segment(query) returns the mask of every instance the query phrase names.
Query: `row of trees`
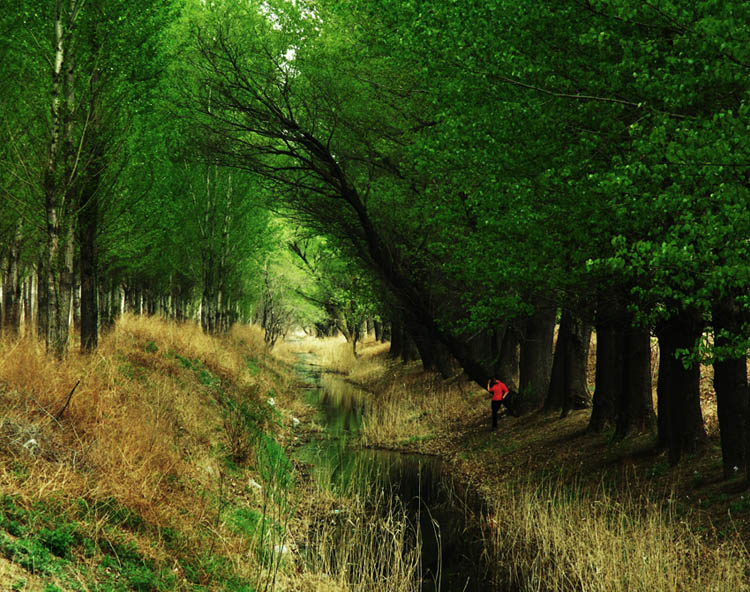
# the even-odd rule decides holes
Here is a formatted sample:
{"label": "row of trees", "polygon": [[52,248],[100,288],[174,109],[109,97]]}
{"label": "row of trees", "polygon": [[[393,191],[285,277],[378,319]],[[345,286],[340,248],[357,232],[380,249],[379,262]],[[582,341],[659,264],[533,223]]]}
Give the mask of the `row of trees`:
{"label": "row of trees", "polygon": [[141,2],[121,1],[94,3],[77,0],[22,0],[0,14],[0,53],[4,67],[0,82],[0,172],[3,214],[0,218],[0,260],[2,264],[2,330],[11,334],[35,328],[53,353],[61,356],[68,350],[72,323],[80,333],[83,350],[95,349],[100,329],[107,327],[121,310],[164,314],[179,318],[198,318],[207,331],[223,330],[240,317],[249,318],[263,293],[260,272],[266,264],[274,265],[271,254],[278,231],[268,210],[258,207],[263,189],[252,176],[218,166],[187,148],[182,118],[174,108],[182,83],[169,77],[180,44],[174,40],[191,8],[170,0]]}
{"label": "row of trees", "polygon": [[[745,463],[747,396],[745,303],[748,285],[748,39],[750,8],[740,2],[676,2],[660,5],[630,1],[573,0],[557,4],[501,1],[427,4],[378,0],[243,4],[216,1],[196,22],[189,62],[198,81],[190,98],[198,145],[223,165],[251,172],[266,182],[275,202],[331,242],[379,285],[375,305],[413,340],[425,364],[448,372],[451,357],[480,385],[493,373],[508,375],[519,343],[520,390],[526,410],[546,405],[568,409],[583,397],[580,367],[592,325],[596,328],[598,364],[591,427],[597,431],[612,423],[621,437],[654,421],[650,395],[650,335],[658,336],[661,355],[658,404],[659,436],[674,463],[705,440],[698,391],[699,361],[713,361],[726,473]],[[554,367],[550,353],[557,314],[561,327]],[[548,397],[551,372],[555,391]]]}
{"label": "row of trees", "polygon": [[[52,351],[65,352],[74,286],[80,284],[82,345],[93,348],[98,325],[121,300],[184,318],[198,313],[206,331],[223,329],[240,315],[265,323],[271,342],[291,322],[337,328],[356,342],[363,319],[377,318],[390,326],[394,353],[417,351],[425,366],[450,375],[456,362],[482,387],[491,375],[517,377],[523,412],[545,407],[565,412],[587,401],[584,363],[592,328],[596,331],[597,367],[591,429],[614,425],[619,438],[654,422],[650,385],[651,338],[659,341],[658,434],[674,463],[705,440],[698,391],[699,363],[713,363],[726,475],[746,465],[748,396],[746,376],[750,157],[748,118],[750,7],[744,3],[571,0],[555,3],[460,0],[448,3],[384,0],[240,0],[82,3],[78,0],[24,1],[0,17],[4,63],[0,189],[8,215],[1,218],[4,327],[15,327],[27,277],[38,277],[38,324]],[[556,356],[551,355],[555,322],[559,322]],[[286,217],[286,230],[272,221]]]}

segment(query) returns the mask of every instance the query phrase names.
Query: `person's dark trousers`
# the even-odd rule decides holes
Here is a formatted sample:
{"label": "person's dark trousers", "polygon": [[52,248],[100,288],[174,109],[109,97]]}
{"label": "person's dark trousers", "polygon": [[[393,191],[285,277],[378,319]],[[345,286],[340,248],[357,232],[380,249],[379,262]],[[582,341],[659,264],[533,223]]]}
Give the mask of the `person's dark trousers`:
{"label": "person's dark trousers", "polygon": [[497,426],[498,413],[502,405],[502,401],[493,400],[491,401],[492,419],[492,430],[496,430]]}

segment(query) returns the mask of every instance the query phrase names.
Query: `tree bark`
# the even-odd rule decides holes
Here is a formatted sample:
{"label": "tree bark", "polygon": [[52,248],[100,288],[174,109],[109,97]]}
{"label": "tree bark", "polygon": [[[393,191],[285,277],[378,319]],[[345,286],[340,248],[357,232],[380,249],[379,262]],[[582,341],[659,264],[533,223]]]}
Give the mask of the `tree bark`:
{"label": "tree bark", "polygon": [[617,411],[615,439],[624,439],[632,430],[640,431],[652,429],[655,419],[652,400],[651,377],[651,339],[649,330],[630,326],[629,322],[624,328],[624,334],[618,341],[624,349],[622,356],[622,387],[617,404]]}
{"label": "tree bark", "polygon": [[509,389],[517,392],[519,388],[519,335],[518,331],[514,325],[509,324],[501,334],[498,356],[498,361],[495,370],[496,377],[503,381]]}
{"label": "tree bark", "polygon": [[[714,342],[720,356],[716,358],[713,364],[714,374],[714,386],[716,395],[722,454],[723,475],[725,479],[738,475],[739,471],[746,471],[748,454],[746,443],[748,400],[747,357],[722,354],[720,348],[730,345],[730,336],[741,334],[743,320],[739,305],[733,297],[724,297],[714,303],[712,314],[714,333]],[[750,477],[750,472],[745,473]]]}
{"label": "tree bark", "polygon": [[403,334],[403,344],[401,352],[401,361],[405,364],[417,359],[419,352],[416,346],[414,339],[407,329],[405,324]]}
{"label": "tree bark", "polygon": [[[104,148],[99,137],[100,129],[99,99],[96,97],[92,99],[90,110],[90,142],[91,150],[84,177],[79,199],[78,214],[79,247],[80,259],[81,308],[80,319],[81,349],[84,353],[92,351],[98,346],[98,317],[97,258],[97,242],[99,211],[99,191],[104,163]],[[95,84],[99,76],[95,76]]]}
{"label": "tree bark", "polygon": [[555,307],[545,303],[539,303],[533,316],[528,319],[523,337],[520,344],[519,367],[520,373],[520,387],[519,412],[524,413],[537,409],[542,406],[546,394],[549,388],[552,365],[552,351],[556,311]]}
{"label": "tree bark", "polygon": [[702,325],[698,314],[693,311],[682,311],[658,324],[656,329],[660,348],[660,373],[665,368],[669,380],[659,380],[658,396],[660,400],[659,411],[667,416],[659,419],[659,429],[667,432],[660,433],[659,440],[667,443],[669,463],[673,465],[677,464],[684,453],[696,451],[706,443],[706,437],[700,404],[700,368],[697,363],[686,369],[682,361],[677,358],[677,351],[683,349],[691,351],[702,334]]}
{"label": "tree bark", "polygon": [[22,291],[22,280],[20,270],[20,253],[21,227],[19,222],[14,240],[9,246],[5,264],[2,275],[2,294],[3,298],[2,315],[2,330],[6,335],[17,336],[20,330]]}
{"label": "tree bark", "polygon": [[596,324],[596,358],[595,389],[593,399],[592,413],[589,421],[588,430],[595,433],[600,433],[610,425],[614,424],[616,417],[617,402],[621,397],[620,392],[622,388],[621,373],[622,364],[620,358],[622,350],[618,345],[618,334],[614,322],[608,318],[603,318]]}
{"label": "tree bark", "polygon": [[390,342],[389,355],[394,358],[400,357],[403,350],[404,344],[403,324],[399,314],[394,314],[391,319],[391,338]]}
{"label": "tree bark", "polygon": [[591,398],[588,392],[587,381],[587,367],[591,328],[566,308],[562,312],[554,354],[550,384],[544,406],[545,411],[560,410],[563,418],[573,409],[581,409],[590,405]]}
{"label": "tree bark", "polygon": [[74,164],[76,157],[72,134],[74,102],[74,66],[70,37],[78,10],[77,1],[69,0],[66,11],[61,0],[57,0],[55,4],[54,49],[51,90],[51,132],[43,183],[45,202],[46,240],[45,267],[45,283],[40,285],[40,291],[46,291],[46,320],[45,335],[47,348],[59,357],[66,353],[69,333],[69,321],[73,281],[73,236],[71,214],[70,185],[73,178]]}

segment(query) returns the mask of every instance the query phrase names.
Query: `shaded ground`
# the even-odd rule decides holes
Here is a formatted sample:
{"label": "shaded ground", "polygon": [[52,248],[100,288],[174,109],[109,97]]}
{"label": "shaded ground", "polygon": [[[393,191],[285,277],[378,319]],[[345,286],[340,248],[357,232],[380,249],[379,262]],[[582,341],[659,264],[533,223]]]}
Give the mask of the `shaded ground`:
{"label": "shaded ground", "polygon": [[[456,413],[446,412],[433,414],[442,421],[433,427],[433,437],[417,441],[392,442],[391,448],[440,456],[452,465],[457,477],[486,496],[498,495],[500,485],[511,481],[541,483],[549,479],[593,489],[604,488],[615,497],[625,491],[628,496],[667,503],[674,515],[689,522],[695,530],[718,540],[739,532],[747,547],[750,542],[750,495],[740,477],[727,481],[722,480],[721,452],[716,431],[715,405],[708,378],[703,380],[704,415],[710,437],[708,446],[700,453],[685,456],[677,467],[670,467],[664,453],[655,449],[655,433],[635,434],[618,443],[612,441],[613,430],[594,435],[586,431],[591,410],[578,410],[561,420],[558,413],[538,413],[520,418],[501,416],[497,432],[490,432],[490,399],[481,388],[460,378],[451,385],[469,405]],[[424,385],[432,380],[417,366],[391,362],[379,386],[383,389],[390,380],[402,383],[413,396],[432,396]]]}

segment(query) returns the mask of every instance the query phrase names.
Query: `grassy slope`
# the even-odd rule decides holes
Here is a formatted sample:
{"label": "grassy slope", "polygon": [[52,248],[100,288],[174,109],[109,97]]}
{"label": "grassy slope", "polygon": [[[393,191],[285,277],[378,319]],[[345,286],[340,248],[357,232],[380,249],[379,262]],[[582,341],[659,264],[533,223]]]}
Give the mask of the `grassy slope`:
{"label": "grassy slope", "polygon": [[[220,340],[205,336],[196,327],[126,316],[92,356],[69,355],[64,361],[52,361],[34,340],[0,344],[0,487],[3,494],[0,503],[0,589],[39,590],[251,590],[249,582],[273,577],[274,558],[268,556],[268,548],[283,543],[281,530],[291,518],[280,482],[291,469],[279,444],[290,437],[291,416],[268,404],[269,397],[283,396],[287,387],[278,363],[263,354],[262,336],[247,328]],[[81,381],[62,417],[56,418],[74,384]]]}
{"label": "grassy slope", "polygon": [[[364,493],[333,491],[310,478],[311,471],[287,454],[301,439],[317,437],[321,430],[315,423],[315,411],[300,396],[309,385],[299,384],[291,366],[296,357],[279,346],[271,357],[265,351],[260,329],[240,326],[222,338],[207,337],[196,326],[125,315],[92,356],[71,353],[62,361],[50,359],[35,340],[0,341],[0,590],[106,592],[146,591],[237,592],[263,591],[336,592],[377,589],[385,578],[393,592],[418,590],[418,560],[409,540],[405,518],[387,501]],[[80,380],[68,407],[59,415],[72,388]]]}
{"label": "grassy slope", "polygon": [[[202,590],[245,591],[259,589],[334,591],[372,587],[408,543],[389,534],[404,529],[372,520],[372,505],[319,489],[307,479],[305,467],[293,467],[283,451],[299,437],[316,437],[314,414],[304,403],[286,365],[264,355],[261,336],[246,327],[221,340],[207,337],[194,327],[126,316],[93,356],[71,355],[60,363],[49,359],[32,340],[0,344],[0,589],[38,591]],[[345,345],[330,343],[312,347],[325,363],[372,393],[371,417],[364,436],[365,444],[436,454],[450,462],[456,474],[494,505],[481,520],[495,580],[520,584],[525,589],[570,590],[747,590],[747,507],[743,494],[721,481],[716,447],[670,470],[661,456],[650,455],[651,436],[645,435],[614,445],[605,436],[585,435],[586,411],[562,421],[551,415],[501,419],[501,430],[490,435],[488,405],[484,391],[459,379],[447,382],[421,371],[418,366],[389,363],[383,345],[367,344],[362,357],[354,361]],[[387,574],[395,590],[414,590],[414,564],[407,562]],[[343,553],[341,531],[325,527],[343,518],[360,527],[348,529]],[[336,555],[364,568],[356,575],[333,564]],[[81,380],[63,417],[54,419],[76,381]],[[291,553],[272,553],[283,544]],[[293,429],[293,416],[303,423]]]}
{"label": "grassy slope", "polygon": [[614,444],[611,432],[600,435],[586,433],[589,411],[577,411],[567,418],[542,413],[522,418],[502,417],[498,432],[489,432],[490,413],[487,393],[461,378],[446,382],[423,372],[417,364],[405,365],[388,360],[383,346],[371,344],[360,360],[347,359],[346,349],[328,358],[338,359],[338,372],[349,372],[351,380],[364,382],[376,395],[369,406],[370,422],[365,427],[365,442],[369,445],[439,455],[451,463],[454,472],[466,485],[481,492],[492,508],[483,518],[486,545],[497,581],[510,582],[525,589],[566,590],[750,590],[748,546],[750,539],[750,495],[740,487],[740,479],[723,483],[712,396],[704,380],[704,411],[712,440],[705,453],[688,457],[677,468],[669,468],[664,455],[654,452],[654,434],[640,434]]}

